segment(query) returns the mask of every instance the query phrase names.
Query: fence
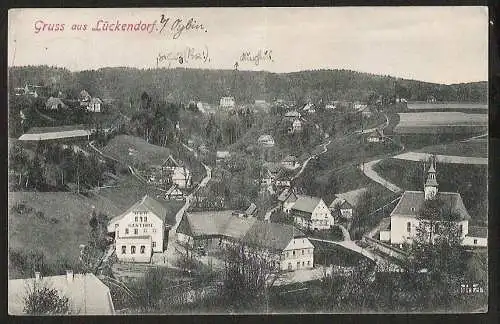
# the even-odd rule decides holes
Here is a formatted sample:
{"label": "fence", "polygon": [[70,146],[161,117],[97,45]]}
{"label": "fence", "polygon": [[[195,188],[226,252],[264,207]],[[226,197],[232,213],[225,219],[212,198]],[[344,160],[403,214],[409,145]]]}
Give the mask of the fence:
{"label": "fence", "polygon": [[389,256],[390,257],[401,261],[409,257],[409,255],[405,252],[404,251],[394,247],[390,245],[371,238],[367,236],[363,236],[363,241],[367,243],[377,251]]}

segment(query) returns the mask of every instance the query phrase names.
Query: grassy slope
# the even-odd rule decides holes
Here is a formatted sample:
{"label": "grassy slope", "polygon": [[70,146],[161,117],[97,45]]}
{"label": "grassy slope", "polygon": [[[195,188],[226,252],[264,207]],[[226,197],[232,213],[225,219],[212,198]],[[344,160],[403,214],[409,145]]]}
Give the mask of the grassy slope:
{"label": "grassy slope", "polygon": [[[437,178],[439,185],[439,190],[446,192],[459,192],[469,213],[473,219],[473,223],[484,224],[487,220],[488,191],[487,188],[487,165],[439,164],[438,164],[437,169]],[[422,164],[418,162],[393,159],[386,159],[377,164],[373,169],[382,176],[405,190],[416,190],[421,191],[423,186],[423,173]]]}
{"label": "grassy slope", "polygon": [[415,151],[417,152],[421,152],[437,154],[444,155],[461,156],[472,157],[482,157],[487,158],[488,154],[488,144],[487,140],[482,139],[478,139],[465,142],[457,142],[446,144],[429,146]]}
{"label": "grassy slope", "polygon": [[[10,248],[20,248],[28,250],[41,250],[45,255],[48,261],[55,261],[60,255],[72,259],[77,258],[79,251],[79,244],[87,244],[89,227],[88,223],[91,215],[92,205],[98,210],[113,216],[120,212],[119,208],[101,199],[90,199],[73,193],[63,192],[11,192],[9,196],[9,215],[8,220],[9,228],[8,232]],[[34,210],[29,214],[20,214],[10,211],[10,207],[17,202],[23,202]],[[47,219],[56,218],[59,222],[55,224],[35,216],[36,211],[42,211]]]}
{"label": "grassy slope", "polygon": [[[143,162],[148,165],[160,165],[171,153],[168,148],[150,144],[138,137],[126,135],[119,135],[112,139],[101,151],[120,161],[133,166],[139,162]],[[136,150],[135,155],[129,155],[129,148]]]}

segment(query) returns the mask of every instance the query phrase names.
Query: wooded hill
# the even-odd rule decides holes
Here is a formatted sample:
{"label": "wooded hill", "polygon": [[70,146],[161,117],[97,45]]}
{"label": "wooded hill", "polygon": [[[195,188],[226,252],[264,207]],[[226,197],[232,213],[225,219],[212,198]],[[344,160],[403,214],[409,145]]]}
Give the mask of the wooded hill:
{"label": "wooded hill", "polygon": [[236,98],[237,103],[253,103],[255,99],[272,100],[276,98],[287,100],[295,100],[299,103],[308,100],[315,102],[322,100],[353,100],[368,101],[380,95],[391,97],[398,95],[411,101],[422,101],[433,95],[437,101],[481,102],[486,104],[488,96],[487,82],[481,82],[447,85],[437,84],[346,70],[318,70],[279,74],[262,71],[211,70],[178,68],[172,69],[142,69],[123,67],[74,72],[61,68],[44,66],[9,67],[9,88],[11,92],[16,87],[23,87],[27,83],[44,87],[42,96],[57,96],[60,90],[66,98],[76,98],[81,89],[86,89],[91,95],[105,99],[115,99],[125,108],[136,107],[142,92],[146,91],[156,97],[175,102],[187,102],[191,100],[198,100],[218,105],[220,97],[231,94]]}

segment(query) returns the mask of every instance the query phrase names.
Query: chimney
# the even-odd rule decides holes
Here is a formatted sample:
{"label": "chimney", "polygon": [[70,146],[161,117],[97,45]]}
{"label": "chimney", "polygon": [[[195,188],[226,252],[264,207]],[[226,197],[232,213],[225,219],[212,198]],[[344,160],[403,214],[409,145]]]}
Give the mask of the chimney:
{"label": "chimney", "polygon": [[73,282],[73,270],[66,270],[66,274],[67,282],[69,283]]}
{"label": "chimney", "polygon": [[36,271],[35,272],[35,280],[40,280],[40,272]]}

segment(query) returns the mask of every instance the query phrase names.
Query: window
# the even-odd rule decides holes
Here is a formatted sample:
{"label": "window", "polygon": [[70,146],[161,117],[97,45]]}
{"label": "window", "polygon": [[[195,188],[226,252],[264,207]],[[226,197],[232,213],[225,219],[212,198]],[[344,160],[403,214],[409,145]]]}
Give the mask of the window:
{"label": "window", "polygon": [[289,255],[289,252],[286,252],[286,256],[288,259]]}
{"label": "window", "polygon": [[289,261],[288,266],[288,270],[292,270],[292,265]]}
{"label": "window", "polygon": [[136,229],[138,228],[134,229],[134,234],[137,235],[138,233],[138,229]]}
{"label": "window", "polygon": [[144,228],[144,233],[147,233],[147,228]]}
{"label": "window", "polygon": [[154,234],[155,232],[156,234],[156,229],[155,228],[152,230]]}
{"label": "window", "polygon": [[115,228],[118,228],[119,224],[115,224]]}
{"label": "window", "polygon": [[304,248],[302,251],[302,255],[306,254],[305,253]]}
{"label": "window", "polygon": [[307,261],[307,265],[310,266],[310,261]]}
{"label": "window", "polygon": [[303,260],[302,265],[303,266],[305,266],[305,262]]}
{"label": "window", "polygon": [[138,217],[136,215],[135,220],[135,222],[138,222]]}
{"label": "window", "polygon": [[144,220],[144,222],[147,222],[147,217],[145,215]]}
{"label": "window", "polygon": [[438,233],[439,229],[439,225],[437,222],[434,227],[434,233]]}
{"label": "window", "polygon": [[119,234],[119,230],[116,230],[116,235],[118,238]]}
{"label": "window", "polygon": [[156,247],[156,243],[154,240],[152,243],[152,248],[155,248]]}
{"label": "window", "polygon": [[460,224],[459,229],[459,234],[462,235],[463,231],[463,226],[464,225]]}
{"label": "window", "polygon": [[121,252],[122,254],[126,254],[126,246],[124,245],[122,246],[121,247]]}
{"label": "window", "polygon": [[135,246],[131,246],[131,254],[135,254],[136,248]]}
{"label": "window", "polygon": [[141,215],[140,220],[141,223],[143,221],[143,217]]}
{"label": "window", "polygon": [[411,232],[411,223],[409,222],[407,222],[407,232]]}
{"label": "window", "polygon": [[140,248],[140,253],[143,254],[145,253],[145,247],[143,244]]}
{"label": "window", "polygon": [[125,234],[129,234],[129,230],[127,227],[125,230]]}
{"label": "window", "polygon": [[474,239],[474,242],[472,243],[477,244],[477,239]]}
{"label": "window", "polygon": [[293,256],[295,256],[295,250],[293,250]]}
{"label": "window", "polygon": [[300,267],[300,262],[297,262],[297,269],[301,268]]}

